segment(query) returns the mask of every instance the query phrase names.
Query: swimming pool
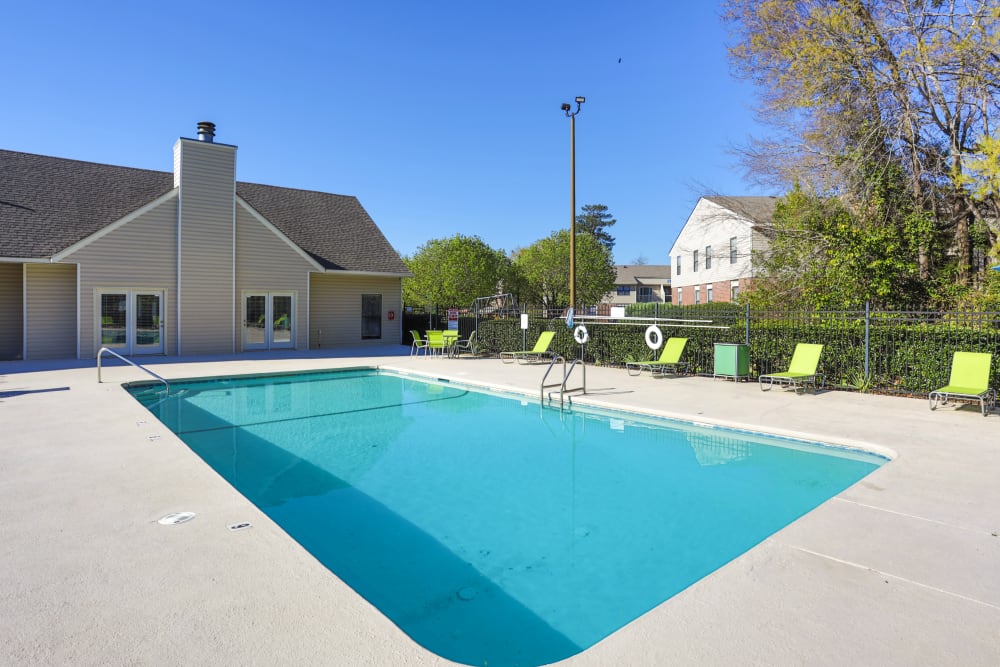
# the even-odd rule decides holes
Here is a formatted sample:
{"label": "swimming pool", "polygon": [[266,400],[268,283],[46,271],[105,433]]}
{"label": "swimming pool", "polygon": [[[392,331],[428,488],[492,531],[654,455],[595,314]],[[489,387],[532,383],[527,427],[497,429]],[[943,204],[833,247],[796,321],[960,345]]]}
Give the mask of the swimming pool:
{"label": "swimming pool", "polygon": [[732,430],[579,409],[559,412],[522,397],[487,393],[448,383],[365,370],[266,376],[250,376],[172,383],[169,398],[156,386],[135,386],[132,393],[201,457],[312,554],[424,647],[450,660],[475,665],[540,665],[577,654],[724,564],[886,462],[868,454]]}

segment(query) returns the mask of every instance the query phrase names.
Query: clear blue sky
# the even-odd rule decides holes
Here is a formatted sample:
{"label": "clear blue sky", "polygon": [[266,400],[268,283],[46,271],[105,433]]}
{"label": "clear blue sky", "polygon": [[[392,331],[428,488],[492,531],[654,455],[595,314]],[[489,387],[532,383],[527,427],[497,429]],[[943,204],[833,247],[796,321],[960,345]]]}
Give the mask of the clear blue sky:
{"label": "clear blue sky", "polygon": [[3,88],[0,110],[0,148],[163,171],[172,169],[171,147],[178,136],[193,137],[198,120],[217,123],[217,141],[238,145],[238,180],[356,195],[398,251],[408,256],[429,239],[465,233],[506,251],[525,246],[569,224],[569,121],[558,108],[580,94],[588,99],[577,119],[577,206],[601,202],[617,217],[615,259],[624,264],[644,256],[649,263],[668,263],[667,251],[701,194],[775,194],[751,188],[730,149],[761,129],[753,123],[751,87],[729,75],[725,53],[726,31],[715,2],[476,0],[285,2],[94,2],[11,3],[5,8],[0,60]]}

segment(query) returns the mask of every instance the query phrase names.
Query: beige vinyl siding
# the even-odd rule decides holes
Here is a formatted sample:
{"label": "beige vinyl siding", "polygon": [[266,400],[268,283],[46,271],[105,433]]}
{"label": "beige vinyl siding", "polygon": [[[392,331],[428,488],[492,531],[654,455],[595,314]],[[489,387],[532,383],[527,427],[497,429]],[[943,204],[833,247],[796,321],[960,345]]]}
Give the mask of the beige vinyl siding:
{"label": "beige vinyl siding", "polygon": [[[305,299],[308,292],[309,272],[314,269],[313,265],[249,212],[241,205],[237,205],[236,216],[236,325],[239,332],[243,322],[243,293],[251,291],[260,293],[271,292],[290,292],[294,294],[293,304],[295,316],[295,349],[305,349],[307,345],[308,327],[308,310]],[[242,335],[238,346],[242,349]]]}
{"label": "beige vinyl siding", "polygon": [[165,302],[163,306],[165,345],[164,354],[176,354],[176,333],[177,199],[172,198],[67,256],[67,260],[80,263],[80,343],[81,357],[95,357],[99,348],[98,328],[99,290],[147,290],[164,292]]}
{"label": "beige vinyl siding", "polygon": [[23,284],[22,280],[23,272],[23,265],[19,263],[0,263],[0,360],[9,360],[20,359],[23,351]]}
{"label": "beige vinyl siding", "polygon": [[184,355],[230,353],[235,350],[233,298],[234,286],[235,147],[185,139],[180,139],[175,149],[179,154],[180,210],[180,255],[179,322],[180,330],[179,353]]}
{"label": "beige vinyl siding", "polygon": [[27,352],[26,359],[63,358],[75,358],[77,354],[77,287],[76,282],[77,268],[76,264],[26,264],[25,280],[27,309]]}
{"label": "beige vinyl siding", "polygon": [[745,276],[741,276],[748,278],[756,276],[758,272],[756,265],[757,256],[766,253],[769,248],[769,241],[764,235],[755,229],[751,229],[751,259],[750,263],[752,270]]}
{"label": "beige vinyl siding", "polygon": [[[310,284],[310,345],[312,349],[369,345],[401,344],[401,279],[375,276],[347,276],[332,274],[312,274]],[[362,294],[382,294],[382,339],[361,339],[361,306]],[[389,310],[395,311],[395,320],[388,320]]]}

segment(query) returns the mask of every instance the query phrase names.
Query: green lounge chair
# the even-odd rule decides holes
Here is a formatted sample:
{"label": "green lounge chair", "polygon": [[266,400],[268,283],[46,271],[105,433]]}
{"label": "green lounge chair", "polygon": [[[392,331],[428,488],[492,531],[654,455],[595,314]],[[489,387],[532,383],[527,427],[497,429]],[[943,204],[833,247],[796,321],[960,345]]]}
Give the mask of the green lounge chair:
{"label": "green lounge chair", "polygon": [[788,371],[761,375],[758,380],[762,391],[769,390],[774,384],[785,385],[791,385],[798,394],[800,390],[804,391],[807,386],[811,385],[814,393],[818,384],[822,386],[824,378],[822,374],[816,373],[823,345],[799,343],[794,350]]}
{"label": "green lounge chair", "polygon": [[419,355],[421,350],[427,350],[427,341],[421,338],[420,333],[416,330],[412,330],[410,331],[413,341],[411,345],[411,357],[415,354]]}
{"label": "green lounge chair", "polygon": [[948,385],[929,393],[930,410],[935,410],[939,400],[942,405],[954,398],[977,401],[984,417],[996,404],[996,391],[989,387],[989,381],[992,353],[959,352],[954,353],[949,381]]}
{"label": "green lounge chair", "polygon": [[667,340],[662,353],[658,359],[645,362],[627,362],[626,367],[628,374],[634,376],[641,375],[642,370],[649,370],[651,374],[660,373],[661,375],[667,372],[677,373],[682,370],[686,370],[688,363],[679,360],[688,342],[687,338],[672,337]]}
{"label": "green lounge chair", "polygon": [[458,340],[453,343],[449,349],[449,357],[458,357],[463,353],[467,352],[473,356],[477,356],[478,352],[476,345],[476,331],[474,330],[466,340]]}
{"label": "green lounge chair", "polygon": [[555,331],[545,331],[540,334],[534,346],[531,350],[501,352],[500,357],[502,362],[509,363],[516,361],[523,363],[530,361],[535,361],[554,356],[554,353],[547,351],[555,335]]}

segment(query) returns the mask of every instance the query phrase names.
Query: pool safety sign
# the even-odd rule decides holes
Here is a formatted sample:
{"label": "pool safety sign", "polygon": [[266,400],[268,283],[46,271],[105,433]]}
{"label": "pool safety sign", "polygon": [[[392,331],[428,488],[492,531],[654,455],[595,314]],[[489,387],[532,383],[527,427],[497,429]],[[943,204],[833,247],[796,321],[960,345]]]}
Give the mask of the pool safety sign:
{"label": "pool safety sign", "polygon": [[454,308],[450,308],[447,310],[448,330],[454,331],[458,331],[458,321],[459,313],[458,309]]}

